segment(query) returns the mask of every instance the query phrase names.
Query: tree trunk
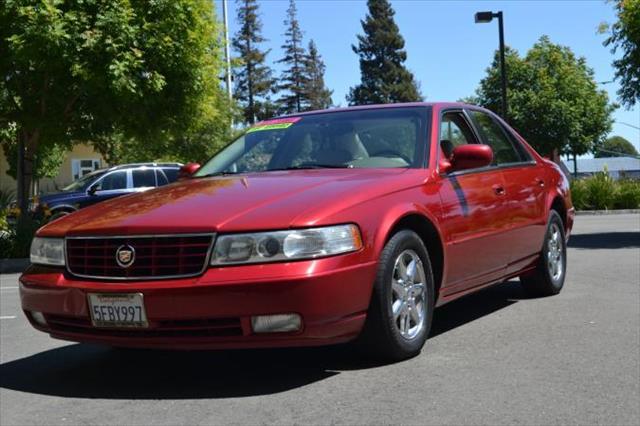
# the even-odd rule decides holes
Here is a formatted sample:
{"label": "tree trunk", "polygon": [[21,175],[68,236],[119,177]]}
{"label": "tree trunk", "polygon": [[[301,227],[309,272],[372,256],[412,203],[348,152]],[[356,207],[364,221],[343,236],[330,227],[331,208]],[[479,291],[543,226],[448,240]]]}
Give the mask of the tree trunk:
{"label": "tree trunk", "polygon": [[17,134],[17,169],[16,171],[17,191],[16,195],[17,199],[17,205],[21,212],[26,211],[28,204],[27,197],[28,197],[26,189],[28,186],[26,186],[24,168],[25,170],[24,145],[23,132],[19,131]]}
{"label": "tree trunk", "polygon": [[573,172],[574,178],[577,178],[578,176],[577,156],[574,151],[573,156]]}
{"label": "tree trunk", "polygon": [[28,210],[30,198],[32,194],[33,170],[33,161],[39,139],[39,130],[36,129],[33,133],[23,130],[18,132],[18,146],[17,179],[17,199],[21,214],[20,215],[21,220],[27,218],[29,213]]}

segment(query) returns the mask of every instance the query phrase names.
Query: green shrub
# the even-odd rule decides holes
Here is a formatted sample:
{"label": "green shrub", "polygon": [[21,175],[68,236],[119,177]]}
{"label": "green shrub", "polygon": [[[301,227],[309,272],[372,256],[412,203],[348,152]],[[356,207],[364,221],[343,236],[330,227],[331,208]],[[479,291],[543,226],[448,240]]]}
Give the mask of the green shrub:
{"label": "green shrub", "polygon": [[640,181],[628,180],[621,180],[617,182],[617,189],[614,204],[614,208],[619,209],[635,209],[640,208]]}
{"label": "green shrub", "polygon": [[30,246],[33,238],[40,225],[39,221],[29,219],[19,221],[16,227],[13,240],[12,249],[12,257],[17,258],[22,258],[29,257],[30,253]]}
{"label": "green shrub", "polygon": [[24,258],[29,256],[31,242],[35,233],[40,226],[40,222],[29,218],[21,220],[15,225],[10,225],[7,220],[7,210],[0,210],[0,259],[5,258]]}
{"label": "green shrub", "polygon": [[597,173],[590,178],[585,180],[588,203],[589,208],[597,210],[608,210],[613,208],[616,194],[616,183],[605,169],[605,171]]}
{"label": "green shrub", "polygon": [[15,192],[11,190],[6,190],[0,189],[0,212],[5,211],[10,208],[11,204],[15,201]]}
{"label": "green shrub", "polygon": [[573,206],[578,210],[583,210],[588,209],[588,196],[586,186],[586,179],[573,179],[570,183],[571,195]]}
{"label": "green shrub", "polygon": [[574,206],[577,210],[598,210],[621,209],[635,209],[640,208],[640,180],[622,179],[617,181],[611,178],[606,168],[605,170],[594,175],[583,179],[573,179],[570,184],[572,201]]}

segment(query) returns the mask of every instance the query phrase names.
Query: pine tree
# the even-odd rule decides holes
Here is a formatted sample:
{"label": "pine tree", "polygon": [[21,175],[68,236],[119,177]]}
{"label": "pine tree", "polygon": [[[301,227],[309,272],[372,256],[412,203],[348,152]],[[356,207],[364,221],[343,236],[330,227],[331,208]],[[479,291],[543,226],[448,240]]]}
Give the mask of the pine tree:
{"label": "pine tree", "polygon": [[277,100],[282,113],[292,113],[302,111],[302,105],[303,89],[307,83],[305,79],[304,66],[305,52],[302,43],[303,34],[297,19],[297,11],[295,0],[290,0],[289,7],[287,11],[287,17],[284,22],[286,29],[285,35],[286,39],[284,44],[281,46],[284,51],[284,57],[278,63],[286,64],[280,79],[280,84],[276,87],[280,91],[285,93]]}
{"label": "pine tree", "polygon": [[253,123],[257,117],[265,115],[260,111],[261,104],[260,99],[268,95],[273,89],[274,82],[271,69],[265,64],[265,60],[270,50],[261,51],[257,45],[267,40],[261,35],[262,25],[258,15],[258,5],[256,0],[237,0],[237,18],[240,28],[234,37],[232,43],[234,49],[238,52],[241,65],[234,70],[235,86],[235,97],[241,102],[246,122]]}
{"label": "pine tree", "polygon": [[404,40],[393,17],[395,13],[388,0],[367,0],[369,13],[361,23],[365,35],[358,35],[358,46],[352,45],[352,49],[360,58],[361,84],[351,88],[346,98],[350,105],[418,101],[422,99],[419,89],[412,73],[404,66],[407,56],[404,46]]}
{"label": "pine tree", "polygon": [[304,110],[315,110],[328,108],[333,104],[331,99],[332,91],[325,87],[324,76],[326,67],[321,57],[313,40],[310,40],[308,47],[308,53],[305,58],[304,67],[304,71],[307,83],[303,89]]}

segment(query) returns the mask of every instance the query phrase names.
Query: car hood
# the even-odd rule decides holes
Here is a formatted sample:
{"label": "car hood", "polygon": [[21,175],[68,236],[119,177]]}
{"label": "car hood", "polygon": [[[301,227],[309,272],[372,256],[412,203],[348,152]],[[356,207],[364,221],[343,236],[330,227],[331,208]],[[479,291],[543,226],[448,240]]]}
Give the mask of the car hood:
{"label": "car hood", "polygon": [[120,235],[154,233],[222,232],[285,228],[320,224],[332,215],[358,203],[423,182],[427,174],[425,169],[325,169],[317,170],[270,172],[225,177],[199,178],[180,182],[145,192],[122,197],[89,207],[50,223],[39,231],[40,236],[82,235]]}
{"label": "car hood", "polygon": [[86,196],[85,192],[58,192],[56,193],[51,193],[38,196],[38,199],[40,203],[52,204],[72,200]]}

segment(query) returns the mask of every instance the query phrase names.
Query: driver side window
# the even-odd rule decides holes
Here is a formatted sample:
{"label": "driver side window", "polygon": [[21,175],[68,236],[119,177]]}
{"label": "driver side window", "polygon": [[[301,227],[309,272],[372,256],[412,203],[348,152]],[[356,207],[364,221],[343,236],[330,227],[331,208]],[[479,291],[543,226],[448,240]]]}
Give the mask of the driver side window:
{"label": "driver side window", "polygon": [[439,134],[441,153],[446,158],[450,158],[453,151],[456,147],[467,144],[477,143],[470,128],[461,112],[446,112],[442,117]]}

